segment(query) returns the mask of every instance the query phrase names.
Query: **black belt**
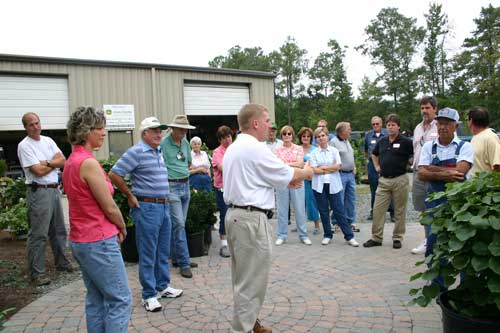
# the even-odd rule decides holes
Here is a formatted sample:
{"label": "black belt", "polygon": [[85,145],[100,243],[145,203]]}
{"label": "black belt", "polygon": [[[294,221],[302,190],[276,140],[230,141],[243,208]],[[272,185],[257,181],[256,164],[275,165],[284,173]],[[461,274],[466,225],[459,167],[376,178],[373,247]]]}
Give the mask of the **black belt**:
{"label": "black belt", "polygon": [[151,203],[162,204],[164,204],[169,202],[168,199],[162,198],[158,198],[144,197],[136,196],[137,200],[140,201]]}
{"label": "black belt", "polygon": [[58,183],[46,184],[42,184],[32,183],[27,185],[33,188],[58,188],[59,186],[59,184]]}
{"label": "black belt", "polygon": [[352,173],[353,171],[354,170],[349,171],[339,170],[340,173]]}
{"label": "black belt", "polygon": [[385,178],[389,178],[390,179],[399,177],[405,174],[400,174],[398,175],[382,175],[381,177]]}
{"label": "black belt", "polygon": [[168,179],[169,182],[183,183],[187,182],[189,178],[187,177],[188,178],[176,179]]}
{"label": "black belt", "polygon": [[258,207],[252,206],[243,206],[233,205],[229,205],[229,208],[233,208],[242,209],[249,211],[256,211],[263,212],[268,218],[272,218],[273,214],[272,210],[263,209]]}

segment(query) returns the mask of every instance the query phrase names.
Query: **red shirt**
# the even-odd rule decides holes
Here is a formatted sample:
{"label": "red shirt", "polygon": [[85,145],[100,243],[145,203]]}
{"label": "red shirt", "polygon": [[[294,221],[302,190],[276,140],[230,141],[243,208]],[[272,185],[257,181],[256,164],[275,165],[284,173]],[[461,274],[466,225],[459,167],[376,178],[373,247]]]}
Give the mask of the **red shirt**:
{"label": "red shirt", "polygon": [[[94,242],[109,238],[119,233],[119,228],[107,218],[96,200],[87,184],[80,179],[80,167],[83,161],[89,158],[95,159],[91,152],[79,144],[73,147],[73,151],[66,162],[62,176],[64,188],[67,195],[69,206],[70,230],[69,239],[74,242]],[[105,175],[106,183],[111,194],[113,196],[114,190],[108,176],[102,168],[103,175]]]}

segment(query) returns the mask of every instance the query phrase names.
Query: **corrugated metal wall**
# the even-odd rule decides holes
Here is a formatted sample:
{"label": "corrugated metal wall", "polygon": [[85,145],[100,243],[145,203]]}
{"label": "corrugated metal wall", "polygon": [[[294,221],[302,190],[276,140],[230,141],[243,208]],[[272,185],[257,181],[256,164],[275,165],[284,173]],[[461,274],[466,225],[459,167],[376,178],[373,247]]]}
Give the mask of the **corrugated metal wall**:
{"label": "corrugated metal wall", "polygon": [[[227,74],[171,70],[163,68],[149,68],[119,67],[95,65],[47,63],[34,61],[8,61],[0,59],[0,73],[8,73],[32,75],[61,75],[68,78],[69,102],[70,112],[80,105],[89,105],[100,107],[105,104],[134,104],[135,110],[136,130],[144,117],[155,115],[163,122],[171,122],[174,115],[184,113],[183,99],[183,86],[185,81],[220,82],[241,83],[250,85],[250,102],[263,104],[269,108],[272,118],[274,118],[274,89],[272,77],[261,77]],[[108,145],[106,144],[97,155],[98,159],[108,156]],[[137,133],[134,137],[134,143],[139,139]]]}

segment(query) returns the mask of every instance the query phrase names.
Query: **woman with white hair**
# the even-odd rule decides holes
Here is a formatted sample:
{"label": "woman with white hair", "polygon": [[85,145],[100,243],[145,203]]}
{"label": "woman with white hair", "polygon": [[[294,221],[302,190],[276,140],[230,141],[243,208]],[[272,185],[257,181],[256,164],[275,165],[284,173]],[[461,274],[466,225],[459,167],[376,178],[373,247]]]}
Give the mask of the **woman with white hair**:
{"label": "woman with white hair", "polygon": [[189,171],[189,182],[193,189],[198,190],[204,190],[208,192],[212,191],[210,171],[210,166],[211,164],[208,156],[206,152],[201,150],[202,141],[199,137],[195,136],[190,141],[192,162]]}

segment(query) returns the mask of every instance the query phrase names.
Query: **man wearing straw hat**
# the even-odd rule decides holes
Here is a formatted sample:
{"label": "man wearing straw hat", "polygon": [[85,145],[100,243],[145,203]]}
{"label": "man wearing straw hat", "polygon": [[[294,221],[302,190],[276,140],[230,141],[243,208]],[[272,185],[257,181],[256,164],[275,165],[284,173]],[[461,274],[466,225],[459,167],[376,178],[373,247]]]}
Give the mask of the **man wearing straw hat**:
{"label": "man wearing straw hat", "polygon": [[173,265],[179,267],[181,276],[188,278],[192,278],[191,268],[197,267],[197,263],[191,263],[187,242],[185,229],[185,225],[190,199],[189,176],[189,168],[191,161],[190,145],[186,138],[187,130],[196,128],[190,125],[186,115],[176,115],[171,123],[166,125],[171,128],[171,134],[167,136],[162,140],[161,147],[164,159],[168,172],[168,177],[170,192],[169,196],[170,204],[170,212],[172,223],[172,259]]}

